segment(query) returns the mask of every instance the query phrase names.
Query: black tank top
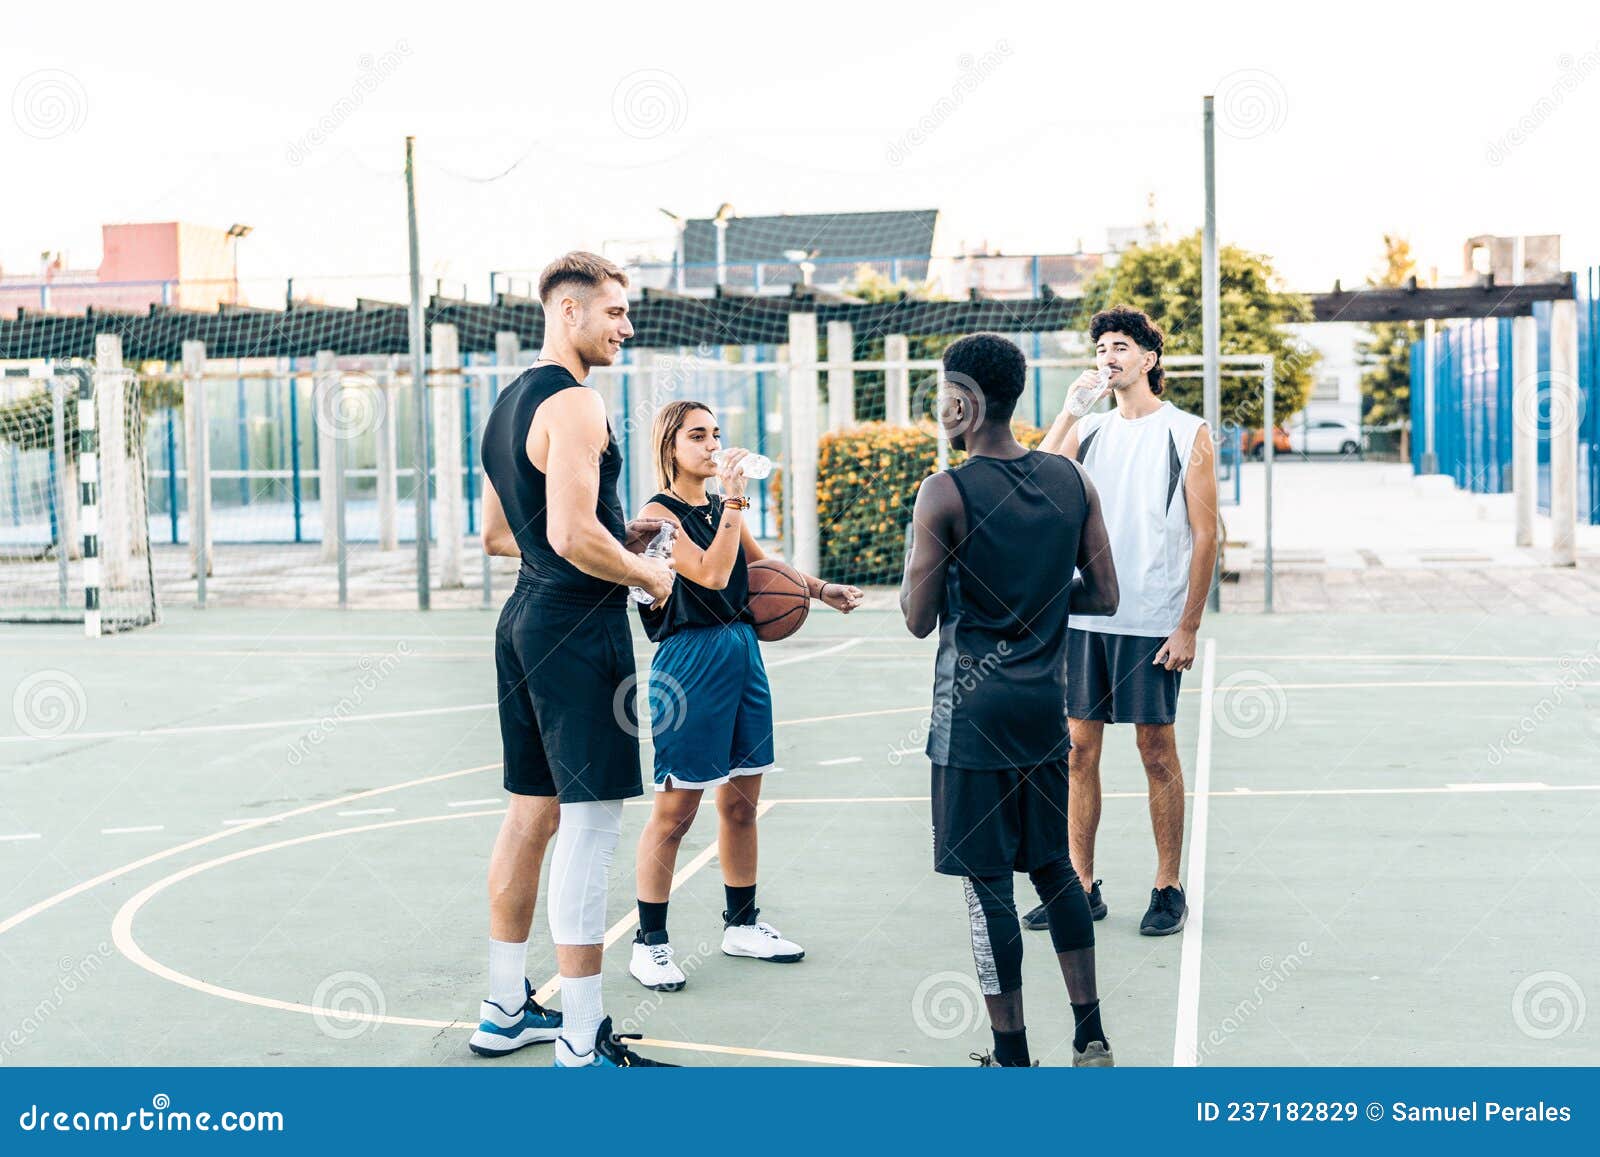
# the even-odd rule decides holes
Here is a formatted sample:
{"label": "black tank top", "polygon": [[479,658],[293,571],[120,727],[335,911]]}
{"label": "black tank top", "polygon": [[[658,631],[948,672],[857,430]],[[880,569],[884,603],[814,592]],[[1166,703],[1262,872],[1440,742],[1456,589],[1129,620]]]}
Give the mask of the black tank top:
{"label": "black tank top", "polygon": [[[540,365],[519,376],[498,397],[484,427],[482,465],[500,501],[522,554],[518,585],[538,596],[576,605],[626,605],[626,588],[584,573],[553,550],[548,540],[547,477],[529,459],[525,447],[530,426],[538,407],[560,390],[585,387],[560,365]],[[608,442],[599,466],[600,476],[596,515],[603,527],[620,543],[625,541],[626,523],[617,489],[623,458],[608,423]]]}
{"label": "black tank top", "polygon": [[[676,576],[672,596],[659,612],[641,608],[641,618],[648,637],[658,643],[684,628],[728,625],[737,622],[754,622],[748,608],[748,571],[744,548],[740,545],[725,589],[713,590],[695,583],[681,574]],[[718,527],[722,510],[721,498],[710,494],[708,506],[694,507],[669,494],[657,492],[650,501],[666,507],[680,522],[683,534],[702,549],[709,549],[719,532]]]}
{"label": "black tank top", "polygon": [[1087,509],[1086,491],[1073,463],[1058,455],[1033,451],[1013,461],[977,456],[950,472],[963,502],[967,531],[947,568],[927,754],[934,764],[970,769],[1025,767],[1066,757],[1069,748],[1065,700],[1065,660],[1069,593]]}

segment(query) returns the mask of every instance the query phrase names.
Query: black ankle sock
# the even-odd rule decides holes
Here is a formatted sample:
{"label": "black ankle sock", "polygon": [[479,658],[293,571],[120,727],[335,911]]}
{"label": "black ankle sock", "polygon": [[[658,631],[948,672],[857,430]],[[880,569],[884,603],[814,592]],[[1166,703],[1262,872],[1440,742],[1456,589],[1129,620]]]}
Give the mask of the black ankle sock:
{"label": "black ankle sock", "polygon": [[1026,1028],[1013,1031],[992,1030],[994,1042],[994,1054],[997,1064],[1002,1067],[1029,1067],[1031,1063],[1026,1035]]}
{"label": "black ankle sock", "polygon": [[734,886],[725,885],[726,906],[725,921],[729,926],[742,926],[752,924],[756,921],[756,909],[755,905],[756,885]]}
{"label": "black ankle sock", "polygon": [[637,903],[639,914],[639,938],[643,943],[652,944],[666,943],[668,938],[666,929],[668,902],[647,902],[640,899]]}
{"label": "black ankle sock", "polygon": [[1098,1041],[1109,1046],[1101,1025],[1099,1002],[1092,1003],[1071,1005],[1076,1025],[1074,1040],[1074,1049],[1081,1053],[1090,1042]]}

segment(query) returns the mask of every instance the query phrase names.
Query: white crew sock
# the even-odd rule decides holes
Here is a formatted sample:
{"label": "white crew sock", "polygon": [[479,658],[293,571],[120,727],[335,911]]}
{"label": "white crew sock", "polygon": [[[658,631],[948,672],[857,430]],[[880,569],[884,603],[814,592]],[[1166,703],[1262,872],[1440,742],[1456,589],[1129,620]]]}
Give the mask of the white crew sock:
{"label": "white crew sock", "polygon": [[572,1051],[580,1055],[587,1055],[594,1049],[597,1031],[603,1018],[602,975],[598,974],[582,977],[561,977],[563,1027],[561,1036]]}
{"label": "white crew sock", "polygon": [[528,942],[504,942],[491,939],[489,943],[489,1000],[498,1005],[509,1014],[516,1015],[526,1000],[525,975]]}

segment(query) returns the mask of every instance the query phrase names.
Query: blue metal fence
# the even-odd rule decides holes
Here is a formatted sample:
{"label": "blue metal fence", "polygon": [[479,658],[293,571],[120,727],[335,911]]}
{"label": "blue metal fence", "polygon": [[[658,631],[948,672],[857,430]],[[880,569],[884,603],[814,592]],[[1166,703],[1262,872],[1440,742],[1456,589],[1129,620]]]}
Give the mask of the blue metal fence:
{"label": "blue metal fence", "polygon": [[[1460,489],[1481,493],[1505,493],[1512,489],[1511,463],[1514,416],[1513,408],[1512,319],[1488,319],[1455,324],[1434,336],[1433,416],[1435,450],[1439,472],[1451,475]],[[1579,279],[1577,309],[1579,352],[1578,517],[1600,525],[1600,267],[1592,267]],[[1543,514],[1550,510],[1550,429],[1549,398],[1551,302],[1533,307],[1537,338],[1538,410],[1525,418],[1537,421],[1537,506]],[[1427,418],[1424,341],[1411,346],[1411,457],[1414,472],[1422,472]]]}

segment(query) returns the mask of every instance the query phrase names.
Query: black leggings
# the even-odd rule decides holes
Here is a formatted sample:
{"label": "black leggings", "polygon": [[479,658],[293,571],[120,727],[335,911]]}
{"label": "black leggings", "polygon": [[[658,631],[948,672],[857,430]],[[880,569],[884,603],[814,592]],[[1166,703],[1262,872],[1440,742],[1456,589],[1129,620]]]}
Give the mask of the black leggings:
{"label": "black leggings", "polygon": [[[1001,995],[1021,988],[1022,939],[1013,892],[1013,872],[994,876],[964,878],[973,949],[981,990],[986,995]],[[1065,856],[1028,874],[1044,904],[1054,949],[1058,954],[1094,946],[1093,922],[1085,893],[1069,859]]]}

